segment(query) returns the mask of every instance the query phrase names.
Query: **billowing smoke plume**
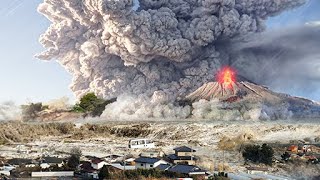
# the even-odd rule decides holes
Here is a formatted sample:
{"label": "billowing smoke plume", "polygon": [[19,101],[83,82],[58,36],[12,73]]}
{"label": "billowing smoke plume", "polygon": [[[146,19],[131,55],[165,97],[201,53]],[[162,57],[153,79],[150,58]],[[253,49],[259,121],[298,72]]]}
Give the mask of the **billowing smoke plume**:
{"label": "billowing smoke plume", "polygon": [[15,120],[16,120],[20,119],[21,111],[20,113],[20,108],[15,105],[16,104],[10,101],[6,102],[4,102],[0,104],[0,121]]}
{"label": "billowing smoke plume", "polygon": [[320,80],[320,25],[318,25],[314,22],[301,27],[292,27],[269,31],[255,35],[247,36],[237,39],[225,44],[220,48],[220,52],[224,51],[227,45],[228,50],[223,54],[227,56],[223,59],[229,59],[229,63],[238,70],[239,74],[259,84],[267,85],[274,89],[304,96],[317,98],[319,94]]}
{"label": "billowing smoke plume", "polygon": [[[36,57],[45,60],[57,59],[73,76],[73,82],[71,88],[78,98],[88,92],[93,92],[104,98],[111,98],[126,94],[134,97],[133,106],[138,104],[138,108],[131,108],[136,110],[143,109],[147,106],[161,109],[162,114],[167,111],[163,104],[173,102],[176,98],[184,96],[199,87],[204,83],[213,80],[215,72],[225,61],[216,48],[222,39],[226,40],[252,33],[264,31],[265,21],[268,17],[276,15],[283,11],[302,5],[306,0],[158,0],[46,0],[38,8],[39,12],[45,15],[52,23],[46,33],[41,36],[40,41],[47,50]],[[153,109],[150,116],[157,114]],[[175,112],[168,112],[175,116]],[[229,48],[225,47],[224,52]]]}

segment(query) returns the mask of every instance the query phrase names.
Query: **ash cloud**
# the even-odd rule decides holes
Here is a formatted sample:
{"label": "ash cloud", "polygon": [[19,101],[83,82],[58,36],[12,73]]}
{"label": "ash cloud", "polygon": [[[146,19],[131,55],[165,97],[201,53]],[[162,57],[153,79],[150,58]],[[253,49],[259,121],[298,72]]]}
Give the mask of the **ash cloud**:
{"label": "ash cloud", "polygon": [[320,85],[320,53],[319,49],[320,45],[320,26],[307,24],[307,25],[300,27],[293,27],[270,31],[231,41],[225,45],[232,48],[227,52],[229,57],[225,58],[237,69],[239,74],[259,84],[267,85],[276,90],[298,94],[302,96],[313,97],[320,93],[318,89]]}
{"label": "ash cloud", "polygon": [[73,77],[71,88],[78,98],[88,92],[92,92],[106,99],[126,95],[134,98],[130,113],[134,115],[149,104],[153,109],[149,111],[152,116],[176,116],[176,112],[167,112],[166,107],[171,111],[177,110],[172,101],[193,91],[205,83],[214,79],[214,75],[218,68],[227,61],[222,52],[227,51],[228,47],[222,50],[218,49],[221,39],[226,40],[242,37],[252,33],[262,32],[265,28],[265,21],[269,17],[304,4],[305,0],[163,0],[85,0],[81,1],[75,0],[45,0],[39,6],[38,11],[48,18],[52,23],[48,30],[39,38],[46,51],[37,55],[39,59],[48,60],[57,59]]}
{"label": "ash cloud", "polygon": [[14,102],[8,101],[0,104],[0,121],[4,121],[19,120],[20,118],[21,112],[20,108],[16,106]]}

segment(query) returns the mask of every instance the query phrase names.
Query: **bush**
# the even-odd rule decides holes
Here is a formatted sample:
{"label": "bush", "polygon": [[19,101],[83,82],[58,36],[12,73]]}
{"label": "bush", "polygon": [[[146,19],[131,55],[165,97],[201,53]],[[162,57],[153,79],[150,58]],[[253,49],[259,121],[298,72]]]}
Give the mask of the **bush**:
{"label": "bush", "polygon": [[108,100],[106,100],[99,98],[93,93],[88,93],[81,98],[79,103],[74,106],[72,111],[75,112],[85,113],[94,117],[100,116],[103,112],[105,109],[106,105],[107,105],[116,101],[116,98]]}
{"label": "bush", "polygon": [[272,165],[272,160],[274,153],[273,149],[269,146],[266,144],[261,145],[263,146],[257,145],[249,145],[245,146],[244,150],[242,154],[245,160],[248,161],[248,160],[255,163],[262,163],[268,165]]}
{"label": "bush", "polygon": [[108,167],[105,165],[101,168],[101,169],[98,175],[99,176],[99,180],[108,179],[110,179],[110,175]]}
{"label": "bush", "polygon": [[80,159],[77,155],[73,154],[68,158],[67,163],[67,167],[73,170],[76,170],[79,164],[80,160]]}

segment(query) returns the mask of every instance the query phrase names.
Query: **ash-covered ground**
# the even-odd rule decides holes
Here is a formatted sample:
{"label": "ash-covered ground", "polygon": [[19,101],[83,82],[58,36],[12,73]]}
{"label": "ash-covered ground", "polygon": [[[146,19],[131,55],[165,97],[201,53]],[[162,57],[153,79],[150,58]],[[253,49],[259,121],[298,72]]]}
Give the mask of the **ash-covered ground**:
{"label": "ash-covered ground", "polygon": [[[291,143],[303,142],[318,145],[320,144],[320,125],[319,121],[275,121],[245,122],[231,121],[227,122],[215,121],[187,121],[183,120],[151,121],[143,121],[139,122],[129,121],[118,122],[120,121],[92,120],[67,123],[15,123],[9,122],[1,124],[1,139],[5,140],[3,145],[0,148],[0,155],[8,157],[36,157],[42,154],[67,156],[71,149],[78,146],[82,151],[84,155],[91,155],[101,157],[112,154],[131,154],[136,156],[145,150],[136,150],[128,149],[128,141],[133,138],[148,138],[155,141],[158,150],[161,150],[168,154],[173,152],[172,148],[182,145],[187,145],[197,150],[196,155],[201,158],[197,165],[210,169],[220,167],[223,161],[223,148],[225,151],[225,166],[229,172],[239,173],[244,171],[245,168],[243,159],[239,150],[245,143],[265,143],[272,144],[276,151],[276,158],[280,158],[280,154],[285,150],[285,146]],[[304,163],[299,165],[300,171],[294,171],[294,164],[290,164],[285,166],[277,165],[270,168],[270,173],[275,174],[295,177],[299,176],[303,177],[319,175],[319,165],[307,166]],[[35,153],[27,154],[23,154],[17,153],[17,146],[22,144],[33,149]]]}

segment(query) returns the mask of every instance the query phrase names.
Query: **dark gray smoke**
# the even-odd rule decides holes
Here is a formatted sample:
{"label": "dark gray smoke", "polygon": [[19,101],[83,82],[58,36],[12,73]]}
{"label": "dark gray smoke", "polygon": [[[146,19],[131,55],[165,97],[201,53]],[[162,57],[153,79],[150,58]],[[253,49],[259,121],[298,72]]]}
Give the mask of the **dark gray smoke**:
{"label": "dark gray smoke", "polygon": [[265,21],[269,17],[304,4],[306,0],[139,0],[45,0],[37,9],[52,22],[46,33],[41,36],[40,41],[47,50],[36,57],[45,60],[57,59],[74,76],[71,88],[78,98],[87,92],[93,92],[104,98],[110,98],[121,96],[132,103],[133,110],[129,110],[127,114],[143,113],[145,108],[152,109],[147,117],[159,117],[167,115],[178,116],[178,111],[185,111],[185,109],[174,111],[172,102],[178,97],[183,97],[203,84],[214,79],[214,75],[217,70],[225,61],[224,56],[220,56],[220,51],[225,53],[228,49],[216,50],[222,38],[226,40],[244,36],[251,33],[262,32],[265,28]]}
{"label": "dark gray smoke", "polygon": [[[277,90],[286,90],[286,92],[293,92],[310,97],[320,93],[318,89],[320,86],[320,26],[314,23],[308,23],[310,24],[302,27],[293,27],[270,31],[236,40],[226,44],[230,49],[224,54],[229,56],[229,63],[238,70],[239,74],[257,83],[266,85]],[[224,47],[220,49],[223,51]]]}

